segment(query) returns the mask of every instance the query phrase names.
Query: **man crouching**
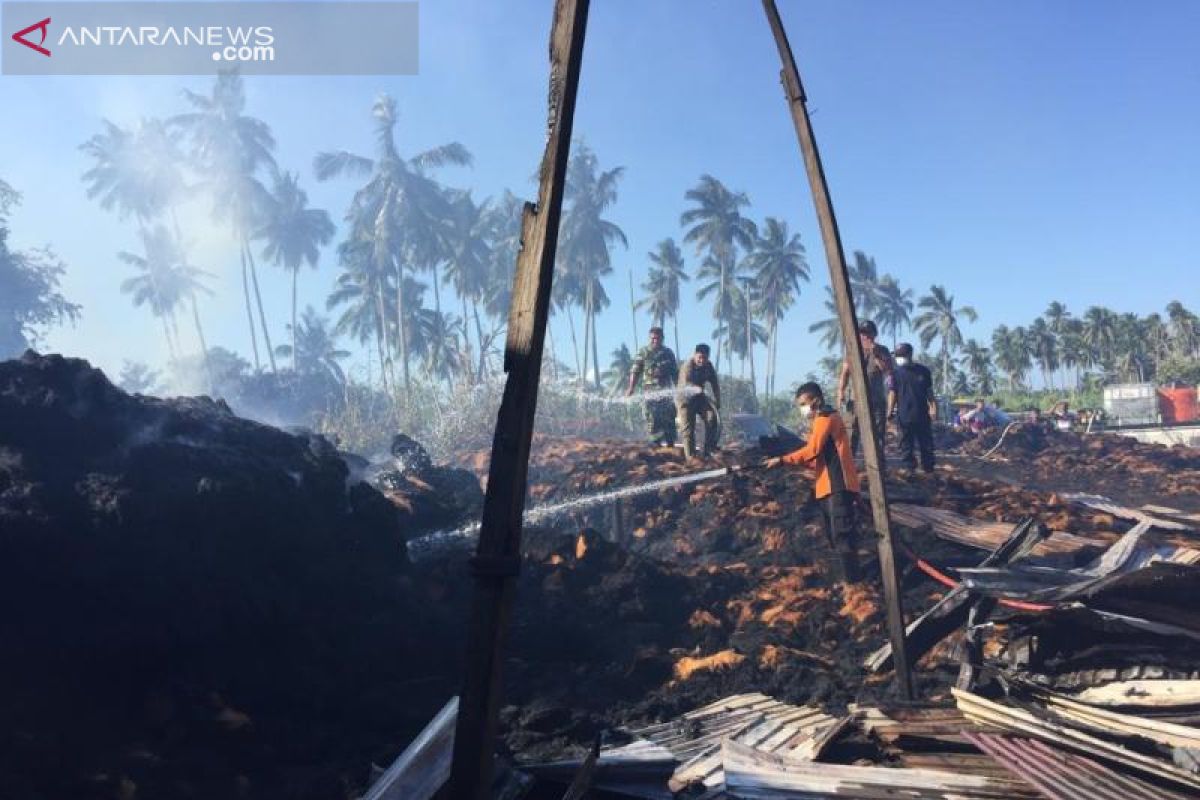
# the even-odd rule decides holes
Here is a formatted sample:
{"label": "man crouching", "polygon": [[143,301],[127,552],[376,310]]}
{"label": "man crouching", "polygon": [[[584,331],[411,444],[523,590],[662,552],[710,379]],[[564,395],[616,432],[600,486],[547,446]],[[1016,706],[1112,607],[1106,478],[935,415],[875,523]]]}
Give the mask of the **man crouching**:
{"label": "man crouching", "polygon": [[820,508],[828,541],[834,553],[835,578],[842,581],[859,581],[860,575],[857,553],[857,528],[855,508],[860,486],[853,459],[849,436],[839,415],[825,405],[822,389],[815,383],[803,384],[796,392],[795,401],[801,416],[813,419],[810,437],[804,446],[786,455],[765,460],[765,467],[775,467],[781,464],[812,464],[815,472],[814,497]]}

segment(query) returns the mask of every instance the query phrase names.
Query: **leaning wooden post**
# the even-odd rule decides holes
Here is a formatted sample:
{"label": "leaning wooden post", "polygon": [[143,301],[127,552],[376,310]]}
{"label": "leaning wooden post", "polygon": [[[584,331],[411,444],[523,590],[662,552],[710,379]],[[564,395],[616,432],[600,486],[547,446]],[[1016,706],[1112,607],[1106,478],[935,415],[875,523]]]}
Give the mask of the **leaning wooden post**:
{"label": "leaning wooden post", "polygon": [[808,175],[830,273],[847,360],[850,365],[856,420],[861,433],[874,521],[879,538],[879,556],[888,615],[888,626],[899,690],[903,700],[911,699],[913,694],[904,636],[905,627],[899,592],[899,577],[894,556],[885,486],[879,460],[882,449],[877,444],[857,325],[843,249],[821,161],[806,106],[806,99],[796,64],[774,0],[763,0],[763,5],[777,45],[782,64],[781,76]]}
{"label": "leaning wooden post", "polygon": [[495,737],[501,693],[501,665],[520,559],[520,543],[526,495],[526,482],[563,196],[589,0],[556,0],[550,42],[549,108],[547,142],[540,170],[540,183],[537,206],[525,204],[522,226],[522,246],[518,258],[509,318],[504,367],[507,377],[496,425],[477,552],[471,563],[474,585],[467,638],[465,673],[456,728],[449,797],[459,800],[481,800],[490,796]]}

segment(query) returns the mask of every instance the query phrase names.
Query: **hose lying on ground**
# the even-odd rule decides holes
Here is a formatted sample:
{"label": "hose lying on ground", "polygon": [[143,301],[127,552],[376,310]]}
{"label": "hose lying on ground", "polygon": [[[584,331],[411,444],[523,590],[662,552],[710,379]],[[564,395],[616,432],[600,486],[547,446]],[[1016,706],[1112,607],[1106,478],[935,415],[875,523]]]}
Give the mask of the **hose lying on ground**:
{"label": "hose lying on ground", "polygon": [[[962,584],[950,577],[933,565],[918,556],[908,547],[901,542],[900,548],[904,555],[910,559],[921,571],[934,580],[950,588],[957,588]],[[1043,612],[1052,610],[1055,606],[1046,604],[1030,602],[1000,597],[995,599],[1000,605],[1017,610],[1035,612]]]}

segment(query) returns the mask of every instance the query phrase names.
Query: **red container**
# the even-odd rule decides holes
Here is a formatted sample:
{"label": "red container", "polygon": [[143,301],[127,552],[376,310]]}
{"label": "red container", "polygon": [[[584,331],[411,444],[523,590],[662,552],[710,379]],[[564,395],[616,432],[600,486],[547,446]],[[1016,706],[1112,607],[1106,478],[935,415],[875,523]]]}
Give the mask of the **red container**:
{"label": "red container", "polygon": [[1160,410],[1164,423],[1185,423],[1200,420],[1200,401],[1197,396],[1197,389],[1193,387],[1182,387],[1178,388],[1158,388]]}

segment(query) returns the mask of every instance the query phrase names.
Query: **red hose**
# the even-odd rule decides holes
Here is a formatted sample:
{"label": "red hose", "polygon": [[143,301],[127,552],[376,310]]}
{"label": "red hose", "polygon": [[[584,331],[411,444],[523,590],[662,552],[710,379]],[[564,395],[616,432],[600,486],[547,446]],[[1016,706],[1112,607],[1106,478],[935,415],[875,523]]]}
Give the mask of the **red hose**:
{"label": "red hose", "polygon": [[[901,548],[907,557],[911,559],[921,571],[934,580],[950,588],[958,588],[961,584],[939,570],[934,566],[918,556],[905,546],[901,545]],[[1044,612],[1054,609],[1053,605],[1029,602],[1000,597],[995,599],[1000,605],[1017,610],[1036,612]]]}

